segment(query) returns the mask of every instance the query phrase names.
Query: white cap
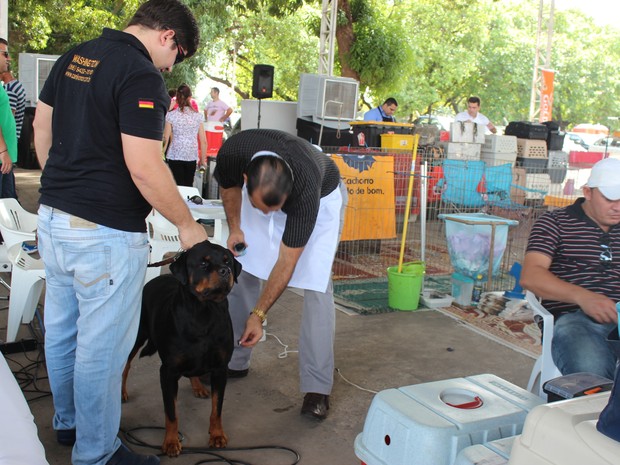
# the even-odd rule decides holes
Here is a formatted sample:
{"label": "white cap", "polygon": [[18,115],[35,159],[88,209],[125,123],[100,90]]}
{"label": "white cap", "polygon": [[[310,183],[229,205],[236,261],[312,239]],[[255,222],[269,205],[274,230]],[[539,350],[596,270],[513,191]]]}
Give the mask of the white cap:
{"label": "white cap", "polygon": [[614,201],[620,199],[620,159],[610,158],[606,158],[596,163],[593,167],[589,178],[586,185],[591,188],[598,188],[601,193],[608,199]]}

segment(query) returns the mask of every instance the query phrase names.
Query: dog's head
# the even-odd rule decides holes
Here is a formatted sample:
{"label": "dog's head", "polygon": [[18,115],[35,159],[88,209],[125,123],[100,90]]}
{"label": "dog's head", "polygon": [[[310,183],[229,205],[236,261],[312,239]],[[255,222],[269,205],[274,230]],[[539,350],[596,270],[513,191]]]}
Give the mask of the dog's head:
{"label": "dog's head", "polygon": [[177,260],[170,265],[171,274],[184,285],[189,287],[190,292],[196,296],[200,301],[211,301],[220,302],[226,298],[241,271],[241,265],[228,249],[208,241],[204,241],[195,245],[181,254]]}

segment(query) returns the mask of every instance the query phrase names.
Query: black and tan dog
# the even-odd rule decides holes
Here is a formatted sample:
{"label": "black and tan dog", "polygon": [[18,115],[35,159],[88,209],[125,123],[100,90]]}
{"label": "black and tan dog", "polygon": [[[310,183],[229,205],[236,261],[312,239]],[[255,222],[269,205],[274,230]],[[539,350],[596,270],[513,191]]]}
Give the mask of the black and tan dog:
{"label": "black and tan dog", "polygon": [[205,241],[194,246],[180,255],[178,259],[170,265],[171,274],[159,276],[146,284],[143,291],[142,311],[138,336],[123,373],[122,397],[125,402],[128,398],[126,382],[131,362],[141,347],[147,342],[139,357],[158,353],[161,359],[160,378],[165,414],[166,431],[162,449],[169,457],[178,456],[182,448],[178,435],[178,422],[176,406],[179,379],[183,376],[190,378],[195,397],[208,397],[209,393],[197,377],[210,373],[212,404],[209,429],[209,447],[226,448],[228,439],[223,430],[221,418],[224,394],[227,381],[227,366],[233,351],[233,331],[228,309],[227,296],[241,270],[241,265],[228,250],[218,245]]}

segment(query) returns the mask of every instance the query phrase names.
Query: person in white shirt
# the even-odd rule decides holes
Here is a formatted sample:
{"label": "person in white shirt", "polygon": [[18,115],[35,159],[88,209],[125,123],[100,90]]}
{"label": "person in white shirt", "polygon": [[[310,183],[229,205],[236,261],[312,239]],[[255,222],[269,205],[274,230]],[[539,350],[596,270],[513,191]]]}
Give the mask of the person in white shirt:
{"label": "person in white shirt", "polygon": [[480,97],[473,96],[468,99],[468,107],[467,111],[464,111],[457,114],[454,121],[470,121],[475,123],[484,125],[491,133],[496,134],[498,129],[492,124],[488,118],[479,112],[481,104]]}

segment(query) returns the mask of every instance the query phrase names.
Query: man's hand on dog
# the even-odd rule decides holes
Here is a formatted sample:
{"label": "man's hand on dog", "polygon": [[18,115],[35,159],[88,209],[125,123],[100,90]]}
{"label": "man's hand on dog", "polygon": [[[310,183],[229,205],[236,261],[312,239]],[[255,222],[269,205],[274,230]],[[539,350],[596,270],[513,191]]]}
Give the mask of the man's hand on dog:
{"label": "man's hand on dog", "polygon": [[238,342],[240,346],[245,347],[254,347],[258,343],[261,338],[263,334],[263,328],[261,320],[255,315],[251,314],[247,320],[245,330],[242,336]]}
{"label": "man's hand on dog", "polygon": [[182,250],[188,250],[194,245],[203,241],[208,240],[208,236],[204,227],[200,224],[194,221],[192,221],[186,225],[184,225],[179,227],[179,236]]}

